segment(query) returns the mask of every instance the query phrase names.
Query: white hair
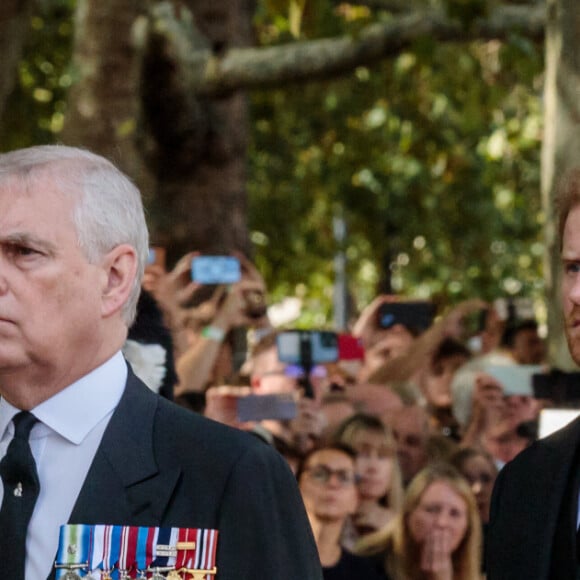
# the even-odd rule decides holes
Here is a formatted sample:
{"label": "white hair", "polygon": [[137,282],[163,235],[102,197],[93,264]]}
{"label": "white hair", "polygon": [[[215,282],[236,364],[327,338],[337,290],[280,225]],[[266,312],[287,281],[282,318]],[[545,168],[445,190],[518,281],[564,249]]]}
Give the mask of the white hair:
{"label": "white hair", "polygon": [[137,257],[137,272],[131,293],[121,312],[128,327],[134,320],[149,246],[148,233],[140,192],[130,179],[105,158],[83,149],[59,145],[45,145],[18,150],[0,155],[0,182],[20,179],[26,188],[38,188],[38,184],[50,180],[62,192],[73,197],[75,201],[72,218],[80,248],[90,263],[96,263],[115,247],[121,244],[128,244],[135,249]]}
{"label": "white hair", "polygon": [[473,403],[473,395],[478,377],[488,371],[490,365],[501,366],[507,366],[515,364],[512,358],[502,353],[493,352],[475,358],[461,366],[457,371],[454,376],[451,383],[452,405],[453,414],[462,427],[466,427],[471,418]]}

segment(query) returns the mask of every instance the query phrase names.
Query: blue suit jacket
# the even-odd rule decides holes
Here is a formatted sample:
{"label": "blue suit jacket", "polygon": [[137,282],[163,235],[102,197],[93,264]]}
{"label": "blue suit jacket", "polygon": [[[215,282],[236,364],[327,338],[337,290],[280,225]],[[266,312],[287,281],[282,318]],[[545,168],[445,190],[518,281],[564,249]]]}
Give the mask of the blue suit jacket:
{"label": "blue suit jacket", "polygon": [[316,548],[296,482],[284,459],[272,448],[256,437],[203,418],[177,406],[155,395],[130,371],[124,394],[109,423],[68,523],[211,528],[219,530],[217,557],[217,580],[322,580],[322,575]]}

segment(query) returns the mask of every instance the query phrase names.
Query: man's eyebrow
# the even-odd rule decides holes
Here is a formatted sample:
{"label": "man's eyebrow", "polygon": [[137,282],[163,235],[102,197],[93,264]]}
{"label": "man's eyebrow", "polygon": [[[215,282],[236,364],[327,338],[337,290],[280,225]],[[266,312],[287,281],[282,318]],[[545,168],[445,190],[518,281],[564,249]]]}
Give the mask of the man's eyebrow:
{"label": "man's eyebrow", "polygon": [[0,244],[15,245],[21,245],[30,246],[52,252],[56,251],[56,246],[48,240],[42,239],[25,232],[17,232],[4,236],[0,236]]}

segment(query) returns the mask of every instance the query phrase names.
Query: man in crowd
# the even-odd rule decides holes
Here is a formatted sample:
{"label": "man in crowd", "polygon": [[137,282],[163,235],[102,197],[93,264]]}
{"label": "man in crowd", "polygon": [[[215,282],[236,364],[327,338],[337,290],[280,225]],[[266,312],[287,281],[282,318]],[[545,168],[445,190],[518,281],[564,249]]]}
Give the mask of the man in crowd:
{"label": "man in crowd", "polygon": [[402,408],[393,418],[393,423],[392,427],[397,446],[397,454],[403,478],[403,482],[406,487],[416,474],[427,465],[429,458],[427,447],[429,432],[428,416],[424,409],[416,405],[410,405]]}
{"label": "man in crowd", "polygon": [[109,524],[158,528],[198,528],[218,531],[216,564],[220,580],[321,578],[318,557],[297,487],[283,459],[269,446],[254,437],[206,420],[157,397],[134,376],[120,353],[135,311],[149,243],[139,191],[109,161],[85,151],[61,146],[43,146],[0,155],[0,459],[0,502],[0,566],[3,578],[37,580],[52,576],[56,552],[72,558],[75,553],[58,542],[60,524]]}
{"label": "man in crowd", "polygon": [[[501,471],[495,486],[492,502],[487,563],[488,580],[532,578],[536,580],[551,579],[571,579],[579,577],[579,553],[576,542],[579,517],[580,461],[580,420],[576,420],[547,439],[539,441],[520,454]],[[569,350],[576,363],[580,364],[580,171],[575,171],[562,189],[559,201],[559,228],[562,262],[562,299],[565,328]]]}

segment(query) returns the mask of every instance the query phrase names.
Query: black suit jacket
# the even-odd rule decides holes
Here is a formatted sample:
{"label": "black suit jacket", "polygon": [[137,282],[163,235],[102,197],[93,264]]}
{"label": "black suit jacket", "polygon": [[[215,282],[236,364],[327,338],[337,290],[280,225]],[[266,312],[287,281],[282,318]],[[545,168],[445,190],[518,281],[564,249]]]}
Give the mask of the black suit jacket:
{"label": "black suit jacket", "polygon": [[198,416],[155,395],[130,372],[124,394],[109,423],[71,515],[69,523],[212,528],[219,530],[217,557],[217,580],[322,580],[317,551],[295,480],[284,460],[276,451],[258,438]]}
{"label": "black suit jacket", "polygon": [[502,469],[497,479],[492,498],[490,526],[488,532],[487,556],[486,560],[488,580],[519,580],[526,578],[537,580],[551,579],[558,580],[576,579],[578,574],[576,550],[576,521],[578,505],[578,491],[580,483],[580,418],[544,440],[536,442]]}

